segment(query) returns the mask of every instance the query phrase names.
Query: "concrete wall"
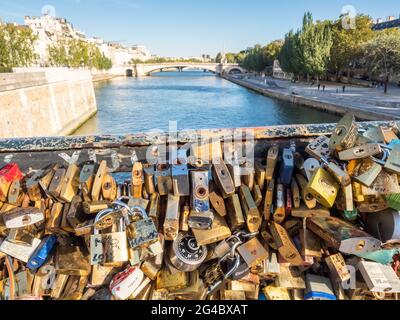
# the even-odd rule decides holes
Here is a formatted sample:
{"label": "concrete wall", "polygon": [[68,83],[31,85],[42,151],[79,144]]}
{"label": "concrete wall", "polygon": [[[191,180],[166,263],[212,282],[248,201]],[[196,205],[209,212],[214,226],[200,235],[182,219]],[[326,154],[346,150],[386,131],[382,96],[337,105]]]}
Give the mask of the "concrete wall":
{"label": "concrete wall", "polygon": [[0,138],[21,137],[58,136],[71,134],[97,112],[97,108],[91,73],[86,70],[72,70],[65,68],[49,68],[27,69],[14,69],[14,73],[0,74],[0,116],[1,120],[0,133]]}

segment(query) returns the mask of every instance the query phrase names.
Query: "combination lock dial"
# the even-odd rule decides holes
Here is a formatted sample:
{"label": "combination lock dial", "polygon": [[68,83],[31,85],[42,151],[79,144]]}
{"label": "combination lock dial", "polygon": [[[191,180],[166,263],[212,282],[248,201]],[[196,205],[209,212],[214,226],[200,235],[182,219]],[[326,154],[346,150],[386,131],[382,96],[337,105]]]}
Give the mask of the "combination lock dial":
{"label": "combination lock dial", "polygon": [[175,268],[183,272],[190,272],[195,270],[203,263],[207,256],[208,251],[206,246],[198,246],[196,239],[192,235],[180,233],[176,239],[172,244],[169,251],[169,257],[172,264]]}

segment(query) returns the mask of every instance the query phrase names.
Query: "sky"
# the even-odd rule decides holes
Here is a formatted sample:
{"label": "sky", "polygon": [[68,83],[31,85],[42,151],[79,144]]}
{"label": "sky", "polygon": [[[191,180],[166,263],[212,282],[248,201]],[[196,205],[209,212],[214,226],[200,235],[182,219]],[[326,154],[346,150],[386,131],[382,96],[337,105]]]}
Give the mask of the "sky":
{"label": "sky", "polygon": [[393,15],[399,18],[400,12],[399,0],[251,0],[83,0],[0,0],[0,18],[4,21],[22,23],[24,15],[39,16],[46,7],[58,17],[65,17],[88,36],[97,36],[109,41],[119,42],[125,45],[141,44],[147,46],[153,54],[164,56],[197,56],[203,54],[210,54],[214,57],[219,51],[238,52],[256,44],[266,44],[273,40],[283,38],[288,31],[300,27],[304,12],[311,11],[317,20],[337,18],[345,5],[352,5],[358,13],[370,14],[374,19]]}

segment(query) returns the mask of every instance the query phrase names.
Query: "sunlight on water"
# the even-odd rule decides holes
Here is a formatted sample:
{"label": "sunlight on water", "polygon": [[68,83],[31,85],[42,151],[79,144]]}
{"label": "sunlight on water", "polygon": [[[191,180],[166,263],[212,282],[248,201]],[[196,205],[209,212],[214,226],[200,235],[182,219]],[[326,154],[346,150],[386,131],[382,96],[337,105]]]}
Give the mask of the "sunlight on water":
{"label": "sunlight on water", "polygon": [[179,130],[188,129],[254,127],[287,124],[337,123],[338,117],[311,109],[283,102],[265,97],[209,73],[187,71],[182,73],[174,72],[155,73],[151,77],[141,78],[119,78],[106,82],[96,84],[95,89],[99,113],[78,130],[75,135],[105,134],[122,135],[158,129],[163,131],[168,130],[169,121],[177,121]]}

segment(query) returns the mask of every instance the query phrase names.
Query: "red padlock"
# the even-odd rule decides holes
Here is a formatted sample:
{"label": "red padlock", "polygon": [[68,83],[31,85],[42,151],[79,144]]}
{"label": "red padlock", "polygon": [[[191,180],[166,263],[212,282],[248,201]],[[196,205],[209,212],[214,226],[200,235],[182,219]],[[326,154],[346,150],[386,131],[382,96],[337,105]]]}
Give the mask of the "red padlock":
{"label": "red padlock", "polygon": [[110,284],[110,290],[113,295],[119,300],[125,300],[129,298],[140,285],[144,278],[144,274],[141,269],[137,267],[133,267],[129,266],[126,270],[116,275]]}
{"label": "red padlock", "polygon": [[10,163],[0,170],[0,200],[1,202],[5,202],[7,198],[9,189],[11,185],[14,181],[21,181],[23,177],[23,173],[21,171],[19,167],[16,163]]}

